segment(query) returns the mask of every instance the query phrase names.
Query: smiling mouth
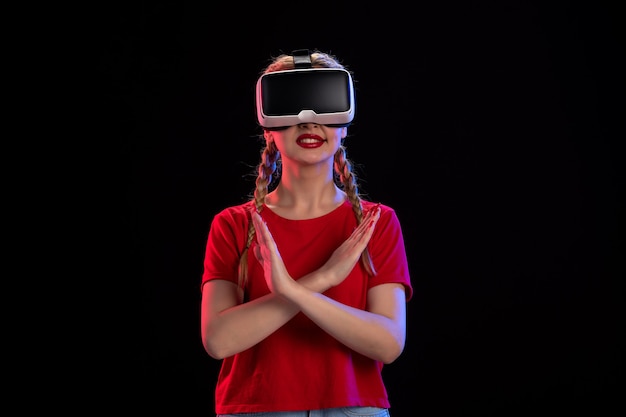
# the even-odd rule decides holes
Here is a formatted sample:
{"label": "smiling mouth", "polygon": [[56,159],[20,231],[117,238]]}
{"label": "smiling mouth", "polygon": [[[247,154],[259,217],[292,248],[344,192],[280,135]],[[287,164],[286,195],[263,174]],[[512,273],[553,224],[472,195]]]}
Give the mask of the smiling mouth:
{"label": "smiling mouth", "polygon": [[297,138],[296,142],[300,147],[304,148],[313,149],[321,147],[328,141],[316,135],[305,134]]}
{"label": "smiling mouth", "polygon": [[316,134],[308,133],[304,133],[300,135],[299,135],[297,139],[297,143],[300,144],[305,144],[307,145],[321,143],[326,142],[326,140],[320,136]]}
{"label": "smiling mouth", "polygon": [[303,138],[299,138],[297,139],[297,143],[302,144],[312,144],[325,142],[325,140],[318,138],[314,138],[307,137]]}

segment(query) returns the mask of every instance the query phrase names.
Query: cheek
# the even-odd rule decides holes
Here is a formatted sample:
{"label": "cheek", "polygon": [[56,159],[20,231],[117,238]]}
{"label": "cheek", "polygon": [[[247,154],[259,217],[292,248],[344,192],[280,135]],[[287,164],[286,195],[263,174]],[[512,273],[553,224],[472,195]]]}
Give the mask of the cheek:
{"label": "cheek", "polygon": [[297,136],[298,132],[296,128],[292,127],[286,129],[278,131],[273,131],[268,135],[266,135],[266,140],[269,141],[271,136],[271,140],[279,150],[282,149],[285,144],[294,140]]}
{"label": "cheek", "polygon": [[347,136],[347,127],[339,128],[333,128],[324,126],[323,128],[325,136],[330,140],[340,141],[339,142]]}

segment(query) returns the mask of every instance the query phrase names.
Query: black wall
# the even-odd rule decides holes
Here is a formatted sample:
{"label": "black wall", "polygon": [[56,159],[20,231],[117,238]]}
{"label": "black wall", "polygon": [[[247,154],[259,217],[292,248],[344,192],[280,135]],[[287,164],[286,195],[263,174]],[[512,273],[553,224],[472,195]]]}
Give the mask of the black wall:
{"label": "black wall", "polygon": [[210,5],[191,2],[157,2],[111,11],[99,64],[104,76],[109,130],[122,160],[125,223],[124,249],[138,291],[129,303],[139,310],[133,325],[135,367],[128,372],[138,389],[130,392],[136,406],[143,411],[175,411],[174,415],[213,415],[213,390],[220,363],[204,353],[199,336],[200,282],[205,241],[212,216],[223,207],[243,202],[254,187],[252,173],[261,149],[254,113],[254,82],[271,56],[303,47],[335,53],[356,74],[357,114],[346,143],[367,197],[395,207],[402,223],[415,294],[408,306],[408,340],[402,357],[384,369],[394,416],[496,416],[561,415],[579,410],[605,416],[611,408],[623,409],[624,298],[623,227],[623,157],[617,146],[624,138],[624,62],[623,25],[616,9],[600,2],[450,2],[425,5],[295,3],[282,7],[265,3]]}

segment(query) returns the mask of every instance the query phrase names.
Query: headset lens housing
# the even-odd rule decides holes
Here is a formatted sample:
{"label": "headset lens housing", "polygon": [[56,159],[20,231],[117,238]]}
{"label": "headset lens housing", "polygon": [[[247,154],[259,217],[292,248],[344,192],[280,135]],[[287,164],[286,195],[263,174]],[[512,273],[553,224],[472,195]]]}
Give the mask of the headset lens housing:
{"label": "headset lens housing", "polygon": [[308,68],[273,72],[262,75],[256,83],[256,102],[258,122],[263,128],[273,128],[290,126],[309,122],[327,125],[348,126],[353,119],[355,111],[355,102],[353,82],[350,73],[344,69],[328,68]]}

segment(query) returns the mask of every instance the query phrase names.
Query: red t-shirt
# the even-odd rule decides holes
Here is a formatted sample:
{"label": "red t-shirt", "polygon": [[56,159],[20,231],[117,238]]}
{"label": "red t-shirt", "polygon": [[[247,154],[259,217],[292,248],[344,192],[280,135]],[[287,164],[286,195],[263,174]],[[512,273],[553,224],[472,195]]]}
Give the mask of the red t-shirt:
{"label": "red t-shirt", "polygon": [[[295,317],[258,344],[242,352],[223,359],[215,394],[216,413],[221,414],[252,412],[289,411],[355,406],[367,406],[389,408],[388,396],[381,375],[382,363],[363,356],[342,344],[322,330],[302,313],[298,313]],[[348,201],[322,217],[304,220],[291,220],[280,217],[265,206],[261,214],[273,236],[289,273],[295,280],[321,267],[336,248],[346,240],[357,225],[351,205]],[[368,288],[385,283],[401,283],[405,286],[407,302],[411,297],[412,291],[401,226],[394,210],[381,204],[381,215],[368,246],[377,274],[373,278],[367,274],[360,260],[345,281],[323,293],[329,297],[350,306],[365,309]],[[239,259],[246,240],[251,202],[225,209],[214,217],[208,236],[202,280],[202,284],[213,279],[225,279],[237,284]],[[251,251],[248,255],[248,279],[247,298],[252,300],[269,293],[260,264]],[[374,203],[363,201],[364,212],[368,210]]]}

